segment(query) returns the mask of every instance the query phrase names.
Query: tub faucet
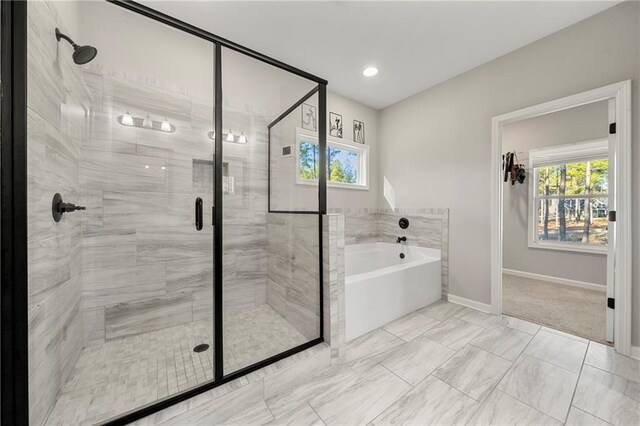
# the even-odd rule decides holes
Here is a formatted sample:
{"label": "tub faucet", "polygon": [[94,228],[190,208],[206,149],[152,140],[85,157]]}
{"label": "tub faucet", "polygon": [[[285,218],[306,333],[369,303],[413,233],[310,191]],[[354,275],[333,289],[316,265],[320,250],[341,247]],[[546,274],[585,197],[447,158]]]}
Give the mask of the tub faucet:
{"label": "tub faucet", "polygon": [[398,243],[405,242],[406,242],[407,239],[406,236],[401,236],[403,237],[398,237],[396,242]]}

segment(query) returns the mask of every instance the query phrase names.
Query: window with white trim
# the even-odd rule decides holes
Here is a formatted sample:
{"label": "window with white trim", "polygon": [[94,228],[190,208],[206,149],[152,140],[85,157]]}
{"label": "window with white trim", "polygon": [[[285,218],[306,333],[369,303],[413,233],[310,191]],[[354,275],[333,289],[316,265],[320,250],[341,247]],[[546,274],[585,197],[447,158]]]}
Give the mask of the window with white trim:
{"label": "window with white trim", "polygon": [[[361,189],[368,189],[368,159],[369,147],[363,144],[332,138],[327,138],[327,186]],[[319,150],[317,133],[297,129],[296,158],[296,182],[300,184],[317,185],[319,170]]]}
{"label": "window with white trim", "polygon": [[609,175],[608,160],[608,140],[599,140],[533,150],[529,151],[530,181],[529,247],[586,252],[606,253],[608,236]]}

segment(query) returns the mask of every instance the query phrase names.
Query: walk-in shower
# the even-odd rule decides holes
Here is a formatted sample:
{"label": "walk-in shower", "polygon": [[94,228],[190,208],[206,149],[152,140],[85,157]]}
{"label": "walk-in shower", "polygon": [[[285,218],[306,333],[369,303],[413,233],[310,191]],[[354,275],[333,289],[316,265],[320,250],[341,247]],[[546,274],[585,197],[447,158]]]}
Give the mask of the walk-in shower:
{"label": "walk-in shower", "polygon": [[[27,215],[13,215],[12,220],[25,226],[25,235],[3,236],[3,243],[24,249],[29,268],[11,271],[12,286],[26,286],[26,295],[14,294],[14,303],[25,308],[10,318],[25,322],[14,337],[14,351],[19,354],[21,341],[28,349],[28,374],[15,373],[11,386],[28,385],[28,421],[33,424],[121,423],[133,420],[322,342],[322,214],[326,209],[325,169],[321,167],[314,196],[296,200],[290,189],[295,177],[278,174],[278,164],[288,160],[277,147],[295,145],[296,129],[300,127],[301,107],[315,112],[315,130],[320,148],[325,147],[326,81],[131,2],[69,2],[62,7],[50,1],[11,5],[25,20],[15,20],[27,39],[14,41],[14,49],[26,49],[27,108],[15,110],[26,120],[26,156],[23,168],[13,167],[14,178],[22,181]],[[77,46],[65,33],[94,46]],[[3,254],[3,282],[8,272]]]}

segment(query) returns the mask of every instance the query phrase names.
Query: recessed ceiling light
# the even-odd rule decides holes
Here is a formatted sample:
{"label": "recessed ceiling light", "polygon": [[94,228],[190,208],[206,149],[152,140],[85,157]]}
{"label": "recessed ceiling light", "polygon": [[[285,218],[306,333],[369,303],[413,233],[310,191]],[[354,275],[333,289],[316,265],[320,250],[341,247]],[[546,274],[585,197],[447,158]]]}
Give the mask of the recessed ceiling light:
{"label": "recessed ceiling light", "polygon": [[372,77],[378,74],[378,68],[376,67],[370,66],[372,67],[368,67],[363,70],[362,73],[365,77]]}

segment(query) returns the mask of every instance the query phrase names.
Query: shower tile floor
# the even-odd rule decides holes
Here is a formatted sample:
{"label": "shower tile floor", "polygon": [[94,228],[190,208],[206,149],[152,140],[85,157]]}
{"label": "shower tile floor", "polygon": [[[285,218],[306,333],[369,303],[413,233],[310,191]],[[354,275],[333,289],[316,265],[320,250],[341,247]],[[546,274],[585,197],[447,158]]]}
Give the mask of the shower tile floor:
{"label": "shower tile floor", "polygon": [[304,364],[246,384],[222,395],[211,393],[184,401],[181,406],[170,408],[135,423],[141,425],[215,425],[219,424],[356,425],[400,424],[415,425],[579,425],[640,425],[640,361],[617,354],[611,347],[512,317],[491,315],[448,302],[440,302],[410,314],[346,344],[343,362],[325,362],[323,366]]}
{"label": "shower tile floor", "polygon": [[[46,423],[56,425],[94,424],[213,379],[213,332],[211,320],[203,320],[157,331],[110,341],[101,345],[85,348],[81,353]],[[261,305],[255,308],[225,314],[224,329],[224,362],[227,374],[309,341],[285,319],[267,305]],[[200,343],[210,344],[209,350],[199,353],[194,353],[193,348]]]}

